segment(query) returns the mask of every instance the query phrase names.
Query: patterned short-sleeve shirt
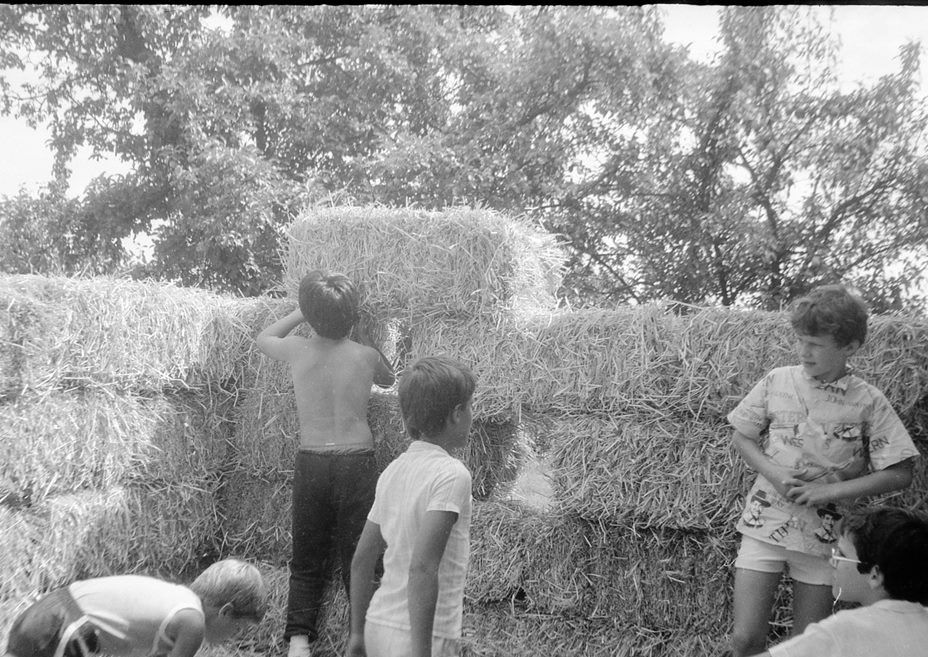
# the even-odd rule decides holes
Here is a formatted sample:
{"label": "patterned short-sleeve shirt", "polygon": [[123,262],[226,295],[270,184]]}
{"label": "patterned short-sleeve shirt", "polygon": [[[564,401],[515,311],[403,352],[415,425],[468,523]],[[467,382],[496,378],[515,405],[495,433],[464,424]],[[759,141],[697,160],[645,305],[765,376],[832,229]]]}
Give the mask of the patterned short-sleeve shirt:
{"label": "patterned short-sleeve shirt", "polygon": [[[778,465],[806,471],[805,477],[830,482],[852,479],[917,456],[918,451],[900,419],[881,392],[855,375],[849,374],[832,383],[822,383],[806,374],[801,365],[774,369],[758,383],[728,416],[728,421],[740,433],[764,445],[764,453]],[[759,474],[747,497],[744,510],[737,524],[738,531],[759,540],[809,554],[827,556],[836,539],[835,525],[844,513],[842,506],[831,504],[818,508],[799,505],[779,495],[769,481]]]}

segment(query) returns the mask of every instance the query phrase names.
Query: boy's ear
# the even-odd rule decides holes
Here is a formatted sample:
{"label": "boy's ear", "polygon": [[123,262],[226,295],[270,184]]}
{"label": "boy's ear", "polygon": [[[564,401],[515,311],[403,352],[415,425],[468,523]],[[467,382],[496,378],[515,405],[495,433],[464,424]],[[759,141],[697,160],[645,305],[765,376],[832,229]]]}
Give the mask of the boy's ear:
{"label": "boy's ear", "polygon": [[231,602],[228,602],[223,605],[220,608],[217,615],[222,616],[233,616],[234,608]]}
{"label": "boy's ear", "polygon": [[861,342],[855,339],[845,345],[843,349],[848,357],[849,357],[856,353],[861,347]]}
{"label": "boy's ear", "polygon": [[867,578],[867,583],[871,589],[883,588],[884,576],[878,565],[874,565],[869,572]]}

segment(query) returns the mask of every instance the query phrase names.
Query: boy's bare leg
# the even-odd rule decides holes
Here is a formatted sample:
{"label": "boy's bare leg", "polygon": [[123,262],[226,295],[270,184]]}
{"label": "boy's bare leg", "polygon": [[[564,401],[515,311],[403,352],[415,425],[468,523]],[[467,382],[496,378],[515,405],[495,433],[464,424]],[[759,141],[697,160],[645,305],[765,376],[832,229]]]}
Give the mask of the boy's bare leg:
{"label": "boy's bare leg", "polygon": [[809,624],[820,621],[832,613],[833,601],[831,587],[826,585],[816,585],[793,581],[793,612],[794,618],[792,632],[794,636],[802,633]]}
{"label": "boy's bare leg", "polygon": [[733,599],[734,629],[732,636],[732,657],[743,657],[764,652],[770,617],[777,589],[782,573],[768,573],[736,568]]}

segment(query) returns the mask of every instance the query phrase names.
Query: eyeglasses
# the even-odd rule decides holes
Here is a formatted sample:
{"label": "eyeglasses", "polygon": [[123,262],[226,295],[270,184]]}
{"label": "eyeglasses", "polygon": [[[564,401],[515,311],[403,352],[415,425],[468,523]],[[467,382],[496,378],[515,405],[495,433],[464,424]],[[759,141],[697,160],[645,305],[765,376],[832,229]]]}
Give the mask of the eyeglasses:
{"label": "eyeglasses", "polygon": [[841,561],[858,564],[862,563],[860,560],[847,557],[840,553],[839,549],[837,547],[833,547],[831,551],[831,556],[829,560],[831,567],[837,567],[839,561]]}

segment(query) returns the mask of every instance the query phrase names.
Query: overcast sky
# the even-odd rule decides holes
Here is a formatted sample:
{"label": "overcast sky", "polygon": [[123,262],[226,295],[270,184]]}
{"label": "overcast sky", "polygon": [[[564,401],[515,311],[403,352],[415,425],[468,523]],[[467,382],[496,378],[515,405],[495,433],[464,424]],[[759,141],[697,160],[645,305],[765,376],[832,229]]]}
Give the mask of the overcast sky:
{"label": "overcast sky", "polygon": [[[922,91],[928,91],[928,7],[881,5],[835,6],[833,29],[842,44],[842,56],[837,75],[847,85],[869,82],[898,68],[897,54],[900,46],[908,40],[919,40],[923,44],[922,59]],[[47,131],[31,129],[22,122],[6,117],[0,117],[0,139],[5,157],[0,158],[0,195],[14,195],[21,186],[32,192],[50,179],[52,159],[46,147]],[[663,5],[667,39],[688,46],[693,57],[709,60],[716,50],[717,6]],[[80,155],[72,164],[71,192],[79,193],[93,177],[103,172],[116,173],[125,172],[128,168],[114,160],[94,162]]]}

